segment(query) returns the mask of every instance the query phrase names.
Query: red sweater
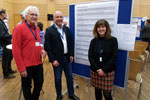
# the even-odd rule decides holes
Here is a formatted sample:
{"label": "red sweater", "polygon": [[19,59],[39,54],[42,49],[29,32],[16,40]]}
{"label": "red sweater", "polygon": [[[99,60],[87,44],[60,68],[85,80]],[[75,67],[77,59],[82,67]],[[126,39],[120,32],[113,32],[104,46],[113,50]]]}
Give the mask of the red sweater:
{"label": "red sweater", "polygon": [[[36,31],[36,33],[37,41],[30,30],[27,25],[25,21],[21,24],[16,26],[13,31],[12,44],[12,51],[16,64],[18,68],[19,72],[22,72],[26,70],[26,66],[27,67],[35,66],[41,64],[41,50],[44,49],[40,46],[36,46],[35,43],[35,42],[39,42],[40,44],[40,31],[38,27],[36,26],[37,33]],[[30,25],[29,25],[34,34],[35,34],[35,31],[34,26]]]}

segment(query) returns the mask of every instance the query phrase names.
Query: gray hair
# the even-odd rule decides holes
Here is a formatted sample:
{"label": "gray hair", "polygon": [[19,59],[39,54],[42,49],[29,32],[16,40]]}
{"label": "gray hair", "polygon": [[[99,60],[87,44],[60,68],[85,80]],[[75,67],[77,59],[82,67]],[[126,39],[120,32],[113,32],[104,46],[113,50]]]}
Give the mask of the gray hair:
{"label": "gray hair", "polygon": [[29,6],[26,8],[25,9],[23,12],[23,17],[24,15],[25,19],[28,14],[30,10],[35,10],[39,18],[40,13],[39,15],[39,9],[35,6]]}

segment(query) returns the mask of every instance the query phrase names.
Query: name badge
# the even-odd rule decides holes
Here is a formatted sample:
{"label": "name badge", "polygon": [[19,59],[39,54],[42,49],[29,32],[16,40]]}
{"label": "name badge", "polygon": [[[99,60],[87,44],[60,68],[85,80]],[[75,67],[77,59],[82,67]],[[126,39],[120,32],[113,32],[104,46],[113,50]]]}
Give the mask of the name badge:
{"label": "name badge", "polygon": [[35,42],[35,46],[40,46],[40,43],[39,42]]}
{"label": "name badge", "polygon": [[102,62],[102,57],[101,58],[100,56],[99,61]]}

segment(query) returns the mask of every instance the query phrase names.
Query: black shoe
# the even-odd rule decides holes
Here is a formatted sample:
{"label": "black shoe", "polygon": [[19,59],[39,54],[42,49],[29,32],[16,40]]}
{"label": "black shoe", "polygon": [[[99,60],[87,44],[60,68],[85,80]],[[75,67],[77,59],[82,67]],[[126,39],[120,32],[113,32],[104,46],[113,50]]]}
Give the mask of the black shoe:
{"label": "black shoe", "polygon": [[7,75],[3,77],[5,78],[3,79],[9,79],[17,77],[12,75]]}
{"label": "black shoe", "polygon": [[80,98],[75,95],[71,96],[69,96],[70,99],[75,100],[80,100]]}
{"label": "black shoe", "polygon": [[13,70],[8,73],[12,74],[17,73],[17,71],[15,70]]}
{"label": "black shoe", "polygon": [[56,100],[62,100],[63,99],[63,95],[59,95],[61,96],[57,96]]}

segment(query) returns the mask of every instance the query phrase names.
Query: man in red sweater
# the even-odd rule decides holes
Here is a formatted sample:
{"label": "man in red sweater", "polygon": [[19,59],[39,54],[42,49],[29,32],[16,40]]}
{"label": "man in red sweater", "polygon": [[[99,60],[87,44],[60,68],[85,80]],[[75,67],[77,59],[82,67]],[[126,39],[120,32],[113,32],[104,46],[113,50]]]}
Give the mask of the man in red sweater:
{"label": "man in red sweater", "polygon": [[[40,31],[38,27],[36,25],[37,19],[38,21],[39,12],[38,8],[34,6],[28,6],[24,11],[24,15],[25,19],[22,24],[16,26],[13,32],[13,38],[12,45],[13,43],[12,49],[13,55],[17,66],[21,76],[22,87],[25,100],[38,100],[39,96],[40,96],[40,92],[42,88],[43,82],[43,65],[41,60],[41,56],[45,59],[47,53],[46,52],[41,46],[40,43]],[[31,84],[33,78],[34,84],[34,88],[32,94],[31,91]]]}

